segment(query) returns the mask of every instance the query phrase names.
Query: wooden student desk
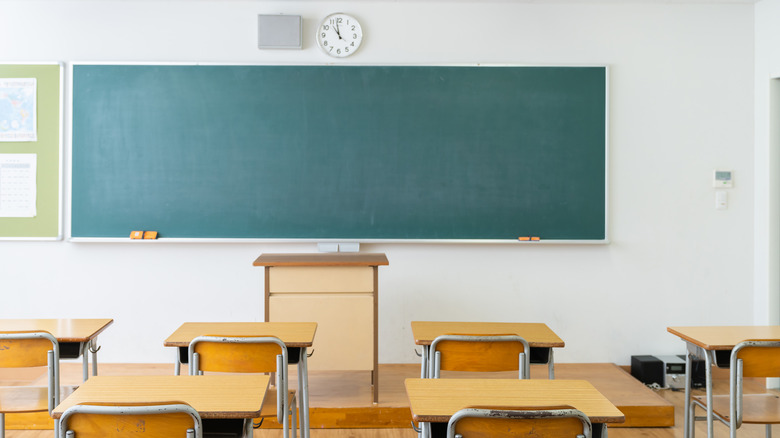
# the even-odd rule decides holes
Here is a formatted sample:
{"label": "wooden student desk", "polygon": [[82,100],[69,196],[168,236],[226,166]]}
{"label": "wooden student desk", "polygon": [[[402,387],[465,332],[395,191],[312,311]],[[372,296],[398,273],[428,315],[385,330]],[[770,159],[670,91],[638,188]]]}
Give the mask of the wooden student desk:
{"label": "wooden student desk", "polygon": [[547,363],[549,378],[554,379],[553,348],[561,348],[565,346],[564,341],[543,323],[459,322],[419,321],[411,321],[413,335],[416,345],[422,346],[421,378],[428,377],[431,359],[429,348],[434,339],[441,335],[450,334],[489,335],[498,335],[515,334],[525,339],[529,344],[530,350],[529,354],[531,363]]}
{"label": "wooden student desk", "polygon": [[113,323],[113,319],[0,319],[0,331],[47,331],[57,339],[60,349],[60,359],[71,359],[77,358],[81,355],[83,359],[83,380],[87,380],[89,376],[89,361],[87,352],[92,352],[92,376],[97,375],[97,352],[99,348],[97,344],[97,336]]}
{"label": "wooden student desk", "polygon": [[705,386],[707,401],[707,425],[708,437],[713,437],[713,417],[712,366],[729,367],[730,353],[734,346],[743,340],[771,339],[780,340],[780,326],[688,326],[686,327],[668,327],[667,331],[679,337],[686,343],[687,349],[685,372],[684,438],[691,437],[695,421],[690,416],[689,410],[691,401],[692,371],[692,361],[694,357],[705,359]]}
{"label": "wooden student desk", "polygon": [[312,346],[317,328],[317,323],[311,322],[185,322],[163,342],[165,347],[177,347],[175,367],[175,374],[179,376],[181,363],[187,363],[188,357],[188,348],[191,341],[198,336],[212,335],[227,336],[273,336],[278,338],[284,343],[288,350],[288,360],[291,365],[297,363],[299,395],[299,412],[301,427],[301,438],[309,438],[309,402],[307,348]]}
{"label": "wooden student desk", "polygon": [[569,405],[581,411],[589,417],[594,426],[594,436],[600,432],[602,437],[606,436],[606,423],[622,423],[626,419],[622,413],[586,380],[553,380],[535,379],[531,380],[509,379],[405,379],[405,385],[413,420],[421,423],[424,438],[431,437],[431,424],[438,424],[437,430],[444,428],[452,415],[459,410],[471,406],[490,406],[513,407],[552,406]]}
{"label": "wooden student desk", "polygon": [[[260,415],[270,377],[262,374],[234,374],[228,375],[177,376],[144,375],[140,376],[96,376],[83,383],[77,390],[58,405],[52,412],[52,418],[59,419],[65,410],[79,403],[100,402],[130,402],[141,403],[171,401],[183,401],[192,406],[200,415],[204,423],[204,431],[208,427],[224,427],[217,421],[211,421],[209,426],[209,420],[242,420],[242,424]],[[59,423],[55,429],[59,430]]]}

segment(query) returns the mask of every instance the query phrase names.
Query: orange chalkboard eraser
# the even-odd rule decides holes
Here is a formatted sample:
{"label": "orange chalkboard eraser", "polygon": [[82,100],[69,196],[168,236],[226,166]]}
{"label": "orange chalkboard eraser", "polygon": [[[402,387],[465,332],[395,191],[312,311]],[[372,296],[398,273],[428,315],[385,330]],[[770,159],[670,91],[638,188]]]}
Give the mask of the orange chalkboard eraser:
{"label": "orange chalkboard eraser", "polygon": [[144,232],[142,231],[132,231],[130,235],[130,238],[133,239],[142,239],[144,235]]}
{"label": "orange chalkboard eraser", "polygon": [[156,239],[158,233],[155,231],[145,231],[143,237],[143,239]]}
{"label": "orange chalkboard eraser", "polygon": [[541,240],[540,237],[534,236],[529,239],[532,241],[539,241]]}
{"label": "orange chalkboard eraser", "polygon": [[527,241],[531,240],[531,237],[526,236],[525,236],[518,237],[518,240],[521,241]]}

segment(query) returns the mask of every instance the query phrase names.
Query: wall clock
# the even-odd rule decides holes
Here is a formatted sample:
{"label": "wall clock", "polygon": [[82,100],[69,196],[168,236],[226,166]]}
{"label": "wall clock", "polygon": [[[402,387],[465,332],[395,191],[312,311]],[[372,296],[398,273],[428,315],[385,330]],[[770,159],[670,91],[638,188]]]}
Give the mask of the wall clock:
{"label": "wall clock", "polygon": [[327,54],[331,56],[340,58],[349,56],[355,53],[360,46],[363,38],[363,32],[360,23],[351,15],[343,13],[334,13],[327,16],[321,23],[317,31],[317,42],[320,48]]}

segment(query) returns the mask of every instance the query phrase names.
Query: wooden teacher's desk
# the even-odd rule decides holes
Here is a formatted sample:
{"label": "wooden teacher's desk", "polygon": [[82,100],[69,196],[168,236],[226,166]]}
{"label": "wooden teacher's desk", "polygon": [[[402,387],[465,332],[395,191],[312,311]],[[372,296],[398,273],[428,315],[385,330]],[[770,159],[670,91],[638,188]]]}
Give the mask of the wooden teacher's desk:
{"label": "wooden teacher's desk", "polygon": [[208,420],[238,420],[250,421],[260,415],[270,376],[261,374],[178,376],[145,375],[141,376],[99,376],[91,378],[57,406],[52,412],[52,417],[58,420],[66,409],[77,404],[102,402],[143,403],[171,401],[182,401],[192,406],[200,415],[204,422],[204,429],[208,430]]}
{"label": "wooden teacher's desk", "polygon": [[311,370],[370,371],[374,403],[378,403],[378,266],[388,265],[386,254],[356,253],[333,253],[283,254],[261,254],[252,265],[265,267],[265,320],[275,322],[314,321],[318,323],[316,350],[310,361]]}
{"label": "wooden teacher's desk", "polygon": [[97,344],[97,336],[113,323],[113,319],[0,319],[0,331],[47,331],[57,339],[60,349],[60,358],[70,359],[77,358],[81,355],[83,359],[83,380],[87,380],[89,376],[89,361],[87,352],[92,352],[92,376],[97,375],[97,352],[99,348]]}
{"label": "wooden teacher's desk", "polygon": [[780,340],[780,326],[688,326],[686,327],[668,327],[667,331],[679,337],[686,342],[687,350],[685,372],[684,438],[690,437],[694,424],[694,419],[690,417],[690,412],[692,377],[692,362],[694,357],[705,359],[705,386],[707,401],[707,422],[708,438],[713,436],[713,417],[712,366],[728,367],[731,351],[735,345],[745,340],[771,339]]}
{"label": "wooden teacher's desk", "polygon": [[197,337],[206,335],[231,336],[273,336],[278,338],[284,343],[288,350],[288,359],[290,364],[297,363],[299,394],[299,413],[301,420],[301,438],[309,438],[309,402],[308,379],[307,348],[311,347],[318,327],[317,323],[311,322],[188,322],[183,324],[165,340],[164,347],[178,347],[175,365],[175,375],[180,374],[180,364],[187,362],[188,356],[187,352],[190,342]]}
{"label": "wooden teacher's desk", "polygon": [[618,409],[588,382],[583,380],[507,379],[406,379],[405,385],[413,420],[422,423],[423,436],[430,437],[430,427],[431,423],[446,424],[454,413],[463,408],[475,406],[498,406],[510,408],[569,405],[581,411],[589,417],[594,426],[594,434],[601,432],[602,437],[606,435],[606,424],[624,422],[625,418],[622,412]]}
{"label": "wooden teacher's desk", "polygon": [[450,322],[428,321],[411,321],[413,336],[416,344],[422,346],[422,356],[421,377],[428,377],[430,359],[429,348],[434,339],[444,334],[491,335],[502,335],[513,334],[522,337],[529,343],[531,363],[547,363],[549,378],[554,379],[553,348],[561,348],[565,346],[565,342],[544,323],[503,323],[481,322]]}

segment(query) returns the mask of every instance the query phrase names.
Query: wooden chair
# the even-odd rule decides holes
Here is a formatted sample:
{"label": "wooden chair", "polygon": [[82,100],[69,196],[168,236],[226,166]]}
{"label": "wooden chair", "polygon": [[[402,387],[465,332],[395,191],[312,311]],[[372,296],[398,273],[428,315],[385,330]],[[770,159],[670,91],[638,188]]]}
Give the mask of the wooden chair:
{"label": "wooden chair", "polygon": [[17,386],[9,387],[0,387],[0,438],[5,438],[5,413],[51,412],[59,402],[60,381],[59,360],[60,355],[58,341],[50,333],[43,331],[26,331],[10,332],[0,332],[0,368],[15,368],[47,366],[48,387]]}
{"label": "wooden chair", "polygon": [[[285,344],[278,338],[270,336],[264,337],[229,337],[211,335],[197,337],[190,342],[188,352],[191,375],[202,374],[203,371],[212,372],[256,373],[276,373],[276,389],[272,388],[267,391],[261,414],[262,418],[275,417],[282,426],[284,438],[288,438],[292,430],[292,438],[296,437],[297,412],[295,401],[295,391],[289,389],[288,366],[288,353]],[[251,421],[248,428],[251,437]]]}
{"label": "wooden chair", "polygon": [[60,419],[59,438],[183,438],[202,438],[202,421],[197,411],[185,402],[172,401],[172,402],[138,403],[88,403],[76,405],[65,410]]}
{"label": "wooden chair", "polygon": [[515,408],[495,407],[475,407],[462,409],[452,416],[447,426],[447,438],[495,438],[525,436],[537,438],[590,438],[592,434],[592,426],[588,417],[580,411],[569,406]]}
{"label": "wooden chair", "polygon": [[479,372],[518,371],[520,379],[530,379],[530,369],[529,346],[526,340],[516,335],[476,335],[448,334],[439,336],[433,340],[430,347],[431,367],[429,375],[434,378],[440,378],[440,371],[475,371]]}
{"label": "wooden chair", "polygon": [[[744,423],[766,425],[766,436],[771,437],[771,424],[780,424],[780,399],[777,395],[768,393],[754,394],[743,394],[743,377],[757,377],[761,378],[780,377],[780,340],[746,340],[734,346],[731,353],[730,362],[730,382],[729,395],[712,395],[712,403],[714,418],[719,420],[730,428],[730,437],[735,438],[737,429]],[[706,411],[707,407],[707,396],[697,396],[692,398],[690,409],[690,418],[697,420],[705,417],[697,418],[694,415],[696,405]],[[695,427],[691,427],[691,438],[693,438]]]}

